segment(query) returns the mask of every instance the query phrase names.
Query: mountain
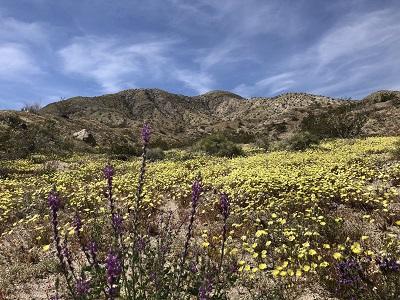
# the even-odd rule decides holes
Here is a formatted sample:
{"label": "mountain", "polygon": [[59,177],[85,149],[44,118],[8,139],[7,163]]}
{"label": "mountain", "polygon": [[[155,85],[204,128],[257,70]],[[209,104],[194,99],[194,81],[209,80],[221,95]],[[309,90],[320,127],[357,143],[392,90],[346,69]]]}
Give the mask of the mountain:
{"label": "mountain", "polygon": [[[100,149],[110,148],[112,144],[134,144],[140,129],[144,122],[149,122],[153,130],[153,146],[172,147],[186,145],[203,136],[217,132],[222,133],[239,142],[247,142],[260,137],[268,137],[276,139],[282,139],[302,129],[307,122],[312,131],[314,122],[321,122],[321,116],[330,117],[336,115],[340,121],[341,115],[352,116],[363,116],[363,123],[356,135],[400,135],[399,119],[400,115],[400,91],[378,91],[361,100],[347,100],[304,93],[287,93],[271,98],[261,97],[246,99],[236,94],[225,91],[213,91],[197,96],[187,96],[169,93],[158,89],[130,89],[118,93],[92,97],[76,97],[50,104],[35,112],[0,111],[0,152],[10,146],[10,142],[18,138],[31,141],[27,151],[35,151],[47,144],[48,149],[62,147],[92,151],[95,145]],[[74,134],[84,129],[91,137],[90,142],[78,140]]]}

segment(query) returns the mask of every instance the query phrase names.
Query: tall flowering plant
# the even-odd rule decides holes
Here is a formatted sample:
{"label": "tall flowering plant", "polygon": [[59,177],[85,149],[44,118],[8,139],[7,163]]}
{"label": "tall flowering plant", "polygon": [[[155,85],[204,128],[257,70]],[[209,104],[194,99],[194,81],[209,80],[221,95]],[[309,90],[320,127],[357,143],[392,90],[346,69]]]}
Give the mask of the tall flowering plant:
{"label": "tall flowering plant", "polygon": [[[89,230],[79,213],[75,214],[73,222],[76,242],[83,254],[79,256],[71,250],[70,242],[66,237],[62,238],[59,229],[59,213],[61,206],[61,199],[55,188],[49,193],[48,200],[52,223],[54,242],[59,263],[65,280],[67,293],[71,299],[182,299],[194,294],[201,299],[210,299],[211,295],[220,295],[221,286],[219,278],[224,270],[223,264],[227,233],[227,221],[229,216],[230,204],[227,194],[222,194],[220,200],[221,213],[223,220],[221,255],[214,265],[207,263],[210,259],[200,255],[196,245],[195,228],[196,213],[201,202],[201,196],[204,190],[200,177],[193,181],[189,217],[182,222],[173,218],[172,212],[163,212],[153,208],[157,215],[152,222],[143,221],[148,212],[142,202],[147,160],[147,150],[150,140],[150,126],[145,124],[141,132],[143,151],[141,163],[136,189],[136,196],[126,213],[127,218],[123,218],[123,212],[118,207],[113,194],[113,180],[116,173],[111,164],[107,164],[103,170],[106,186],[104,193],[109,211],[109,235],[100,234],[105,244],[100,244],[98,239],[84,231]],[[177,248],[182,240],[181,249]],[[100,226],[100,230],[107,230]],[[57,289],[57,299],[59,294]]]}

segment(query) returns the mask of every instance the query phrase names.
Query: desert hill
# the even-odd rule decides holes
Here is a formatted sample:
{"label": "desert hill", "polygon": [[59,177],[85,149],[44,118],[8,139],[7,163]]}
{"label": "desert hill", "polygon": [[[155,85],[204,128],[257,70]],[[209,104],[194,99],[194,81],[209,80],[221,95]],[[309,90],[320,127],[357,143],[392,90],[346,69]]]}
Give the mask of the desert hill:
{"label": "desert hill", "polygon": [[351,123],[357,119],[358,130],[348,130],[343,134],[360,136],[381,135],[400,135],[400,91],[378,91],[360,100],[341,99],[304,93],[287,93],[271,98],[259,97],[248,99],[226,91],[213,91],[197,96],[187,96],[169,93],[158,89],[131,89],[116,93],[93,97],[75,97],[50,104],[36,111],[0,111],[0,153],[10,153],[10,146],[14,140],[23,141],[27,151],[33,152],[45,149],[62,150],[79,148],[84,151],[89,151],[110,148],[112,144],[136,144],[134,139],[144,122],[150,122],[153,132],[153,146],[173,147],[191,144],[195,140],[212,133],[222,133],[237,142],[250,142],[261,137],[267,137],[279,140],[304,129],[317,131],[318,126],[326,126],[321,132],[322,136],[339,135],[327,127],[335,127],[337,122]]}

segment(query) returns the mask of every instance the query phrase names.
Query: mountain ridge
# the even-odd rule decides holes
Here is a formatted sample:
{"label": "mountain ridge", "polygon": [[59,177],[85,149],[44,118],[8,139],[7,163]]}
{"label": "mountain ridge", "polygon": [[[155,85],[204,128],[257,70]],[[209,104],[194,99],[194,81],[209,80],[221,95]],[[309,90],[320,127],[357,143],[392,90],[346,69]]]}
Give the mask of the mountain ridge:
{"label": "mountain ridge", "polygon": [[366,121],[357,135],[363,136],[376,135],[400,135],[400,127],[397,122],[400,118],[400,91],[377,91],[360,100],[338,99],[332,97],[302,93],[286,93],[273,97],[246,98],[228,91],[217,90],[195,96],[188,96],[170,93],[159,89],[128,89],[113,94],[91,97],[74,97],[49,104],[34,113],[26,112],[0,111],[0,139],[5,140],[20,135],[26,135],[30,127],[51,128],[39,134],[33,132],[34,140],[49,139],[51,143],[58,139],[68,140],[72,144],[81,146],[86,150],[92,149],[94,144],[88,145],[71,137],[77,132],[84,129],[90,133],[99,148],[109,148],[112,143],[138,143],[132,139],[139,131],[144,122],[149,122],[152,128],[154,146],[175,147],[189,144],[206,135],[214,133],[222,133],[240,142],[253,141],[260,137],[278,140],[283,139],[301,130],[305,119],[312,117],[317,119],[321,116],[332,113],[344,113],[349,116],[363,115]]}

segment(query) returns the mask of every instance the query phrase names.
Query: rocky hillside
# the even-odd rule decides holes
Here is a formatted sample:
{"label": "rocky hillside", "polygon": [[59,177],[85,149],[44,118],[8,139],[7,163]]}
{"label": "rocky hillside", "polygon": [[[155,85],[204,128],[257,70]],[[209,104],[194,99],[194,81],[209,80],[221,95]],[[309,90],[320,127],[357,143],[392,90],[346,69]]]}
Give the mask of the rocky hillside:
{"label": "rocky hillside", "polygon": [[318,116],[323,115],[327,117],[346,115],[354,118],[362,115],[363,119],[360,129],[354,134],[361,135],[400,135],[400,91],[380,91],[372,94],[362,100],[346,100],[303,93],[287,93],[271,98],[256,98],[246,99],[238,95],[224,91],[214,91],[201,95],[192,97],[174,94],[157,89],[132,89],[113,94],[94,97],[76,97],[50,104],[36,112],[0,111],[0,152],[10,151],[5,149],[16,139],[29,140],[26,151],[35,151],[47,144],[48,149],[59,148],[88,150],[109,148],[114,143],[126,144],[133,143],[144,121],[149,122],[154,130],[153,140],[154,146],[170,147],[186,145],[203,136],[215,132],[220,132],[239,142],[248,142],[260,137],[267,137],[281,139],[303,129],[305,120],[310,128],[318,120]]}

